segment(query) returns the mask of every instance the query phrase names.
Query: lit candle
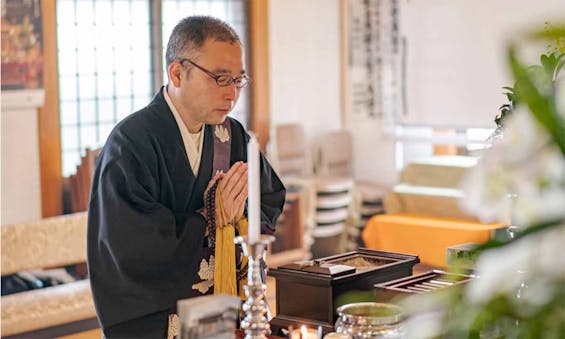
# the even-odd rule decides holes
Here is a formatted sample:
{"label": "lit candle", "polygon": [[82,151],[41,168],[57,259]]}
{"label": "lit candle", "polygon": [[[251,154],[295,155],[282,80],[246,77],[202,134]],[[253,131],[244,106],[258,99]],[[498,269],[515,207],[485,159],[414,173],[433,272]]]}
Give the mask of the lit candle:
{"label": "lit candle", "polygon": [[252,133],[247,148],[248,174],[248,243],[255,243],[259,240],[260,230],[260,155],[258,141]]}
{"label": "lit candle", "polygon": [[301,329],[292,330],[290,334],[290,338],[293,339],[318,339],[319,337],[317,331],[314,329],[307,328],[304,324],[299,328]]}

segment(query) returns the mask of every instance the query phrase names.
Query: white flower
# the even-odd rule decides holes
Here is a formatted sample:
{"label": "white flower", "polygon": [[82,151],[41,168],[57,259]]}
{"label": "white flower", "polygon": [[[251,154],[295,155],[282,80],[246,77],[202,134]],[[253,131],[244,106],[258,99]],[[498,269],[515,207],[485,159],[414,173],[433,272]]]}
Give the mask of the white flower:
{"label": "white flower", "polygon": [[519,191],[512,210],[512,223],[516,225],[522,225],[526,226],[548,222],[553,222],[565,217],[565,193],[562,189],[556,188],[552,188],[546,190],[526,193],[523,189]]}
{"label": "white flower", "polygon": [[207,292],[214,284],[214,270],[215,262],[214,257],[212,254],[208,263],[205,258],[202,259],[198,273],[199,277],[203,280],[198,283],[192,285],[192,289],[197,290],[203,294]]}
{"label": "white flower", "polygon": [[230,140],[230,136],[226,128],[225,128],[221,125],[216,125],[215,130],[215,136],[223,143],[224,143]]}
{"label": "white flower", "polygon": [[507,120],[503,138],[501,138],[499,143],[495,144],[489,152],[489,156],[500,163],[517,167],[527,164],[540,148],[547,144],[550,138],[547,132],[541,127],[530,113],[522,106],[517,108],[513,114]]}
{"label": "white flower", "polygon": [[[469,302],[476,304],[482,304],[487,302],[496,295],[503,294],[515,299],[521,285],[528,286],[520,291],[520,299],[531,305],[544,305],[543,299],[550,298],[553,294],[551,290],[552,282],[558,279],[565,279],[565,256],[559,255],[565,242],[565,223],[561,226],[515,241],[506,246],[484,252],[477,261],[476,270],[480,278],[471,281],[466,291],[466,296]],[[546,291],[540,295],[539,291]]]}
{"label": "white flower", "polygon": [[476,167],[465,176],[462,182],[462,187],[466,194],[460,202],[464,210],[471,214],[475,214],[482,222],[490,222],[503,221],[508,219],[509,202],[506,197],[512,184],[510,178],[512,174],[504,171],[503,167],[490,166],[481,160]]}
{"label": "white flower", "polygon": [[403,324],[405,331],[405,336],[403,337],[416,339],[423,338],[431,338],[440,336],[442,332],[442,322],[444,318],[445,314],[443,312],[435,311],[418,313],[407,319]]}
{"label": "white flower", "polygon": [[523,242],[517,241],[508,246],[484,252],[479,258],[476,265],[476,270],[480,277],[471,281],[466,291],[468,300],[473,303],[483,304],[490,300],[494,295],[511,291],[516,291],[523,279],[522,275],[516,272],[523,271],[528,267],[527,261],[530,256],[528,252],[531,249]]}
{"label": "white flower", "polygon": [[[476,215],[482,222],[505,222],[524,227],[543,222],[554,221],[565,217],[565,160],[559,149],[551,142],[548,134],[528,112],[517,111],[508,119],[503,138],[486,151],[476,167],[469,172],[462,182],[465,198],[461,202],[463,208],[468,212]],[[514,197],[510,202],[509,196]]]}
{"label": "white flower", "polygon": [[565,223],[562,223],[560,226],[543,233],[539,235],[537,239],[532,239],[537,249],[535,254],[536,256],[533,260],[533,265],[537,272],[549,278],[553,277],[565,279],[565,258],[562,254],[565,243]]}

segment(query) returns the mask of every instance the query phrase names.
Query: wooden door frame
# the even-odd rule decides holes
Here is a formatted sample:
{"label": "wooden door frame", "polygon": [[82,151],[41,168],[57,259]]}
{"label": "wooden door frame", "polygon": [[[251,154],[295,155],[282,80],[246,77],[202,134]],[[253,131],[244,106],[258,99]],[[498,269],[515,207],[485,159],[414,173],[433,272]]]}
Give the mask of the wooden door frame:
{"label": "wooden door frame", "polygon": [[251,56],[251,73],[253,81],[251,88],[252,92],[252,102],[250,116],[248,119],[250,129],[256,134],[262,151],[266,152],[266,145],[269,141],[270,123],[270,87],[269,64],[269,23],[268,0],[251,0],[249,4],[249,32]]}
{"label": "wooden door frame", "polygon": [[56,7],[56,0],[41,0],[43,32],[44,76],[45,100],[44,106],[38,109],[38,125],[40,169],[42,216],[47,217],[62,214],[62,197],[63,187],[61,146],[60,135],[59,100],[57,48]]}

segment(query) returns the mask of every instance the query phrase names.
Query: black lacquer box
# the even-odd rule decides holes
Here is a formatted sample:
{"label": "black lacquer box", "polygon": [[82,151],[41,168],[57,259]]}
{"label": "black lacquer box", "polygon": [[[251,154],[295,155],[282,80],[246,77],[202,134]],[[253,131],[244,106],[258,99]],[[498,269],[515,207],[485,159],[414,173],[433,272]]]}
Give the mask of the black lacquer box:
{"label": "black lacquer box", "polygon": [[374,298],[374,288],[375,284],[410,276],[412,275],[413,266],[419,262],[418,256],[371,250],[361,248],[356,251],[309,261],[302,261],[269,270],[269,274],[276,279],[276,316],[271,321],[271,326],[274,331],[291,326],[295,327],[303,325],[315,328],[322,326],[324,333],[333,331],[334,324],[337,317],[336,308],[341,305],[335,303],[350,292],[369,293]]}

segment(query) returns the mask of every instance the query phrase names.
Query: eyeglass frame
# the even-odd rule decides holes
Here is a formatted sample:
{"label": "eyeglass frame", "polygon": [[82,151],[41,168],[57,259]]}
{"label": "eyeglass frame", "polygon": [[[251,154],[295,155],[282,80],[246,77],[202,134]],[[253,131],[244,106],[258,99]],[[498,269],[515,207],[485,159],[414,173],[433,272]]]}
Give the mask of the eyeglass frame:
{"label": "eyeglass frame", "polygon": [[[238,89],[244,88],[251,82],[251,78],[245,74],[241,76],[237,77],[233,77],[229,75],[225,74],[219,75],[215,74],[212,72],[197,64],[191,60],[187,58],[180,58],[176,60],[182,64],[187,61],[194,66],[205,73],[213,79],[215,80],[216,84],[220,87],[226,87],[232,84]],[[229,78],[228,83],[224,84],[225,85],[220,84],[219,80],[221,77],[225,77]],[[245,79],[246,81],[244,85],[238,86],[236,82],[240,79]]]}

